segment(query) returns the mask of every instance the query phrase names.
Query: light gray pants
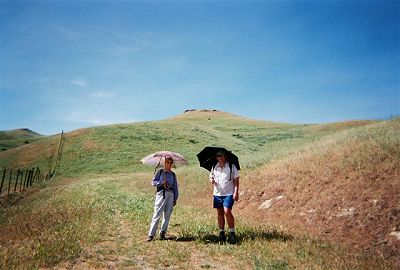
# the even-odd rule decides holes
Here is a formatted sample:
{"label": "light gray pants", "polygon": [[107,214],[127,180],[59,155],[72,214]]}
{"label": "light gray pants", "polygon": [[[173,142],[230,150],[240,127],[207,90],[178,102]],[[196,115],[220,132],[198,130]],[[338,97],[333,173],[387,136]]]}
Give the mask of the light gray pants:
{"label": "light gray pants", "polygon": [[154,237],[156,233],[159,221],[162,213],[163,213],[163,218],[161,226],[161,231],[165,232],[167,231],[171,215],[173,209],[174,193],[171,191],[165,191],[165,199],[163,196],[163,192],[162,190],[158,192],[157,191],[154,207],[154,212],[148,235]]}

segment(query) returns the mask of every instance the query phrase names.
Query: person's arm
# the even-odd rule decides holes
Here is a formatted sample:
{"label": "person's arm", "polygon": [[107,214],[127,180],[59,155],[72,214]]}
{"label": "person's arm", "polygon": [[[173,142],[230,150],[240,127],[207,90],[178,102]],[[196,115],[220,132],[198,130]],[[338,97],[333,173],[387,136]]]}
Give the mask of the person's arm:
{"label": "person's arm", "polygon": [[153,187],[154,186],[157,186],[161,184],[161,180],[162,180],[160,176],[161,176],[161,170],[160,170],[158,171],[157,171],[153,178],[151,183]]}
{"label": "person's arm", "polygon": [[238,177],[234,179],[234,183],[235,187],[234,192],[234,200],[237,201],[239,200],[239,177]]}
{"label": "person's arm", "polygon": [[235,165],[233,163],[232,170],[233,168],[234,178],[234,186],[235,184],[234,193],[234,200],[237,201],[239,200],[239,173]]}
{"label": "person's arm", "polygon": [[173,205],[175,206],[177,202],[177,200],[179,196],[178,183],[177,179],[174,179],[174,191],[173,189],[174,195],[174,200]]}

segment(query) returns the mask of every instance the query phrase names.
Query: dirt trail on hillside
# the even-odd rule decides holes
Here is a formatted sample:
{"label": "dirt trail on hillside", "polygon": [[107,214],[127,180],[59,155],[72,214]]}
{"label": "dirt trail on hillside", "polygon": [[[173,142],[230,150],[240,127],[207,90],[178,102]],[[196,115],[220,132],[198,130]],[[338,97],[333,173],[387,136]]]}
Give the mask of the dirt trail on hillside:
{"label": "dirt trail on hillside", "polygon": [[[71,261],[61,263],[53,267],[45,268],[40,269],[62,270],[67,269],[79,270],[96,269],[186,269],[218,269],[227,270],[238,269],[233,265],[234,261],[230,258],[225,259],[223,255],[219,260],[213,260],[211,263],[209,258],[205,254],[195,247],[193,243],[183,242],[191,250],[191,254],[185,265],[169,265],[167,261],[163,267],[154,267],[152,262],[155,258],[156,250],[153,254],[152,242],[145,242],[145,236],[139,239],[134,238],[133,229],[129,221],[120,213],[114,216],[119,225],[115,231],[109,231],[102,241],[90,246],[85,247],[81,253],[80,256]],[[168,241],[174,241],[175,239],[172,235],[167,236]],[[134,252],[140,250],[142,252]]]}
{"label": "dirt trail on hillside", "polygon": [[119,224],[117,231],[109,231],[102,241],[98,242],[91,246],[85,246],[79,257],[71,261],[63,262],[56,266],[48,269],[78,269],[76,270],[92,269],[155,269],[148,264],[143,256],[131,254],[130,248],[134,245],[135,240],[132,235],[130,226],[121,214],[115,216]]}
{"label": "dirt trail on hillside", "polygon": [[41,269],[77,269],[81,270],[88,269],[118,269],[122,268],[127,269],[155,269],[150,267],[141,256],[137,256],[129,255],[129,247],[133,245],[134,241],[128,224],[121,214],[117,214],[115,217],[119,225],[116,231],[109,231],[102,241],[94,244],[95,245],[84,247],[84,248],[79,257],[71,261],[61,263],[54,267]]}

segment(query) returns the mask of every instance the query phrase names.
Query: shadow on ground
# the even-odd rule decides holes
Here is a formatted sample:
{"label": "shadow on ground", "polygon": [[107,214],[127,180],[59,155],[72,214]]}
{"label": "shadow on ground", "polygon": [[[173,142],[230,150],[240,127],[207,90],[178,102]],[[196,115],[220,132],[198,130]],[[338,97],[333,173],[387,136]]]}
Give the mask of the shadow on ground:
{"label": "shadow on ground", "polygon": [[[260,240],[271,241],[275,240],[284,242],[293,240],[294,237],[292,235],[277,231],[278,230],[254,230],[248,229],[250,230],[245,230],[241,231],[236,234],[236,240],[233,244],[239,245],[245,241],[249,241]],[[186,242],[197,241],[201,242],[205,244],[225,244],[219,239],[218,235],[200,233],[196,235],[184,235],[176,237],[175,240],[179,242]]]}

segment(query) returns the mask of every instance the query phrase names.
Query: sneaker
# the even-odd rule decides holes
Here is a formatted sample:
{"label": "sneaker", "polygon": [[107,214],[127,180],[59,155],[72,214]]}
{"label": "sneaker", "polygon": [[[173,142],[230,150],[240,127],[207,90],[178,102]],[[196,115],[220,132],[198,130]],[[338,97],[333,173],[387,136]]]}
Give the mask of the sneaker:
{"label": "sneaker", "polygon": [[236,232],[230,232],[229,236],[228,237],[228,243],[232,244],[236,244],[237,243],[237,239],[235,233]]}
{"label": "sneaker", "polygon": [[166,236],[165,238],[166,233],[163,231],[161,231],[160,234],[160,240],[166,240]]}
{"label": "sneaker", "polygon": [[147,235],[146,241],[148,242],[152,241],[154,237],[149,235],[148,237]]}
{"label": "sneaker", "polygon": [[219,234],[219,238],[218,236],[220,242],[226,242],[226,239],[225,232],[220,232]]}

